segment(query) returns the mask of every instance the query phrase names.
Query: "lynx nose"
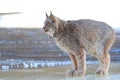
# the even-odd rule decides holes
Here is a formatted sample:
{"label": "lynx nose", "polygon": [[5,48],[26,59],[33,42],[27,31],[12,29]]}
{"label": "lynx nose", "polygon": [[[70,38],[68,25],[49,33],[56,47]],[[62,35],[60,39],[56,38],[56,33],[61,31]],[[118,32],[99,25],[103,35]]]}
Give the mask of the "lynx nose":
{"label": "lynx nose", "polygon": [[47,30],[44,26],[43,28],[45,32],[48,32],[50,30]]}
{"label": "lynx nose", "polygon": [[42,28],[45,30],[45,27]]}

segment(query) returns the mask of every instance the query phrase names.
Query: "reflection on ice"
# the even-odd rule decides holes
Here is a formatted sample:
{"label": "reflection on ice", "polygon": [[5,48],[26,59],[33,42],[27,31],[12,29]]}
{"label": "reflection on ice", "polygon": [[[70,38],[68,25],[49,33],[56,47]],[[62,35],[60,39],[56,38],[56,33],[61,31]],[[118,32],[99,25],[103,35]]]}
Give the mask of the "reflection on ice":
{"label": "reflection on ice", "polygon": [[[19,63],[17,63],[17,61],[13,60],[12,61],[8,60],[8,62],[6,62],[6,63],[9,63],[10,62],[10,63],[16,62],[17,63],[16,65],[15,64],[10,66],[11,65],[5,64],[5,61],[4,61],[4,65],[3,65],[0,67],[2,70],[0,70],[0,80],[120,80],[120,67],[119,66],[120,66],[120,64],[119,63],[111,63],[111,65],[110,65],[109,75],[108,76],[104,76],[104,77],[96,76],[94,73],[98,67],[98,65],[96,64],[96,62],[95,62],[91,64],[90,62],[87,62],[87,71],[85,76],[86,76],[81,78],[81,77],[68,77],[68,76],[65,76],[65,73],[69,67],[70,68],[70,66],[56,66],[56,65],[58,65],[58,63],[57,62],[59,62],[59,65],[69,65],[70,64],[70,61],[57,61],[57,62],[56,61],[26,61],[24,60],[24,61],[21,61],[20,60],[18,61]],[[47,65],[49,64],[50,66],[56,66],[56,67],[48,67]],[[42,63],[42,64],[44,68],[39,68],[39,67],[42,67],[40,64]],[[21,62],[21,66],[19,66],[20,61]],[[21,69],[21,68],[27,68],[27,69]],[[15,70],[9,70],[9,69],[15,69]],[[36,69],[36,68],[39,68],[39,69]],[[54,64],[54,62],[56,63]],[[64,62],[66,62],[65,64]],[[15,68],[15,66],[17,67]],[[41,62],[41,63],[38,62]],[[28,69],[28,68],[30,68]],[[33,68],[31,69],[31,68]],[[62,63],[63,62],[63,63]],[[56,64],[57,63],[57,64]],[[1,65],[1,64],[0,64]],[[18,64],[18,65],[17,64]],[[56,65],[55,65],[56,64]],[[19,69],[20,68],[20,69]],[[6,71],[7,70],[7,71]]]}
{"label": "reflection on ice", "polygon": [[[120,80],[120,74],[115,74],[117,75],[111,75],[102,77],[98,77],[95,75],[88,75],[85,77],[80,77],[82,78],[77,77],[73,78],[68,78],[65,80]],[[61,79],[64,80],[66,79]],[[52,79],[51,78],[51,80],[52,80]]]}

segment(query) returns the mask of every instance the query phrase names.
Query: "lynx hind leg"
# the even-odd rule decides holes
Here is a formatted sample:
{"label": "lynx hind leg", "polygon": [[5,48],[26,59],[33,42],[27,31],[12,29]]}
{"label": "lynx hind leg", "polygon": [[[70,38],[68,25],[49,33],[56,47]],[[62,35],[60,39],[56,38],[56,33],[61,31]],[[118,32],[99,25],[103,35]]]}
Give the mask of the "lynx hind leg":
{"label": "lynx hind leg", "polygon": [[108,74],[109,67],[110,63],[110,55],[111,54],[107,53],[104,55],[104,54],[100,56],[102,57],[99,57],[100,65],[97,71],[96,70],[96,75],[104,76]]}
{"label": "lynx hind leg", "polygon": [[69,56],[72,63],[72,69],[69,69],[66,71],[66,75],[69,76],[73,76],[73,73],[76,69],[77,71],[77,61],[75,55],[70,53]]}
{"label": "lynx hind leg", "polygon": [[107,39],[105,43],[104,50],[104,54],[102,54],[99,56],[98,57],[98,58],[100,62],[100,66],[98,70],[97,69],[96,74],[100,75],[104,75],[108,74],[109,67],[110,63],[110,56],[109,51],[113,44],[115,39],[115,33],[113,31],[112,37]]}
{"label": "lynx hind leg", "polygon": [[103,76],[108,74],[109,67],[110,63],[110,56],[109,52],[108,52],[111,47],[112,46],[110,42],[111,42],[110,38],[109,40],[106,41],[108,41],[104,47],[104,50],[100,52],[102,53],[100,55],[99,53],[98,59],[100,63],[100,65],[97,71],[96,72],[97,75]]}

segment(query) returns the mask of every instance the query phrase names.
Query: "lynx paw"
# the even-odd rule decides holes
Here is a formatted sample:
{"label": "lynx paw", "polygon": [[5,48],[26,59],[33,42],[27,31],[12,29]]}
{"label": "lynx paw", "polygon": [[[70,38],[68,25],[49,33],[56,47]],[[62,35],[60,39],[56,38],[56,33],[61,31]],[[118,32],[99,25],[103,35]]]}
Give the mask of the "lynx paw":
{"label": "lynx paw", "polygon": [[77,70],[75,71],[74,71],[73,75],[78,76],[84,76],[85,74],[83,71]]}
{"label": "lynx paw", "polygon": [[69,76],[73,76],[73,72],[76,70],[71,70],[69,69],[66,71],[66,75]]}
{"label": "lynx paw", "polygon": [[104,70],[98,70],[97,72],[96,70],[96,75],[104,76],[108,74],[109,73]]}
{"label": "lynx paw", "polygon": [[84,73],[82,71],[76,70],[67,70],[67,73],[66,71],[67,76],[72,76],[70,77],[77,76],[84,76]]}

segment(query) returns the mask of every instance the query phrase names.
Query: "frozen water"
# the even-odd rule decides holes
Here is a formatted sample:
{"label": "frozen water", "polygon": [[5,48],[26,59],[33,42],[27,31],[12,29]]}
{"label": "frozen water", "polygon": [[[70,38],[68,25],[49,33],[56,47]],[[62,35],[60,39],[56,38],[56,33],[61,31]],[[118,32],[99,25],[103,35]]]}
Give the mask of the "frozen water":
{"label": "frozen water", "polygon": [[[6,70],[11,69],[18,69],[23,68],[27,69],[30,68],[34,68],[47,67],[61,66],[63,66],[68,65],[72,63],[69,61],[49,61],[45,60],[47,61],[32,60],[33,61],[29,60],[17,60],[12,59],[8,60],[1,60],[0,63],[2,66],[0,66],[0,69],[3,70],[8,69]],[[7,67],[9,67],[10,68],[5,68]],[[5,66],[6,66],[6,67],[5,67]]]}
{"label": "frozen water", "polygon": [[[48,67],[62,66],[66,66],[71,64],[71,61],[52,61],[44,60],[46,61],[40,60],[17,60],[11,59],[9,60],[0,60],[0,68],[1,70],[5,70],[6,69],[6,70],[11,69],[19,69],[23,68],[27,69],[31,68],[35,68]],[[98,64],[98,62],[96,61],[92,62],[94,61],[87,61],[87,64]],[[6,65],[6,68],[5,67]],[[7,68],[8,67],[10,68]]]}
{"label": "frozen water", "polygon": [[1,69],[4,70],[8,70],[9,68],[9,66],[6,66],[5,65],[1,66]]}
{"label": "frozen water", "polygon": [[25,69],[30,67],[29,66],[29,65],[24,62],[23,61],[23,65]]}
{"label": "frozen water", "polygon": [[120,80],[120,64],[116,63],[112,63],[109,71],[110,74],[107,76],[102,77],[98,76],[97,77],[94,73],[98,66],[99,65],[93,64],[87,64],[87,72],[85,77],[69,77],[65,76],[65,74],[66,70],[70,68],[70,66],[64,66],[48,67],[42,67],[38,69],[18,69],[12,70],[2,71],[1,69],[0,74],[0,80]]}

